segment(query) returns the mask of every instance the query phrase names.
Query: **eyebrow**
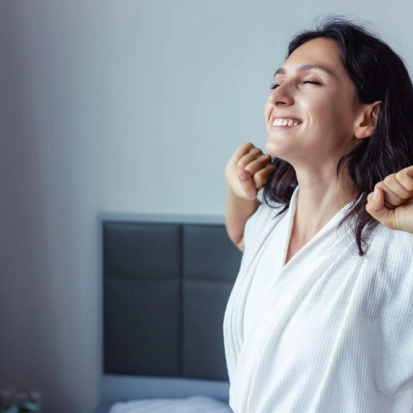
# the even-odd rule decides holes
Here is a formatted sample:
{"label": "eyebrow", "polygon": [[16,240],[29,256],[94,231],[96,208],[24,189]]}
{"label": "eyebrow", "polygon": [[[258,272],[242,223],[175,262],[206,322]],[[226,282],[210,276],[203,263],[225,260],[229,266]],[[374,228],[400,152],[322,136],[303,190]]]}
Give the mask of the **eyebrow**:
{"label": "eyebrow", "polygon": [[[334,76],[334,73],[328,68],[322,65],[316,64],[305,64],[297,68],[296,72],[299,72],[306,71],[314,69],[323,71],[332,76]],[[274,76],[282,74],[286,74],[286,70],[283,68],[278,68],[274,74]]]}

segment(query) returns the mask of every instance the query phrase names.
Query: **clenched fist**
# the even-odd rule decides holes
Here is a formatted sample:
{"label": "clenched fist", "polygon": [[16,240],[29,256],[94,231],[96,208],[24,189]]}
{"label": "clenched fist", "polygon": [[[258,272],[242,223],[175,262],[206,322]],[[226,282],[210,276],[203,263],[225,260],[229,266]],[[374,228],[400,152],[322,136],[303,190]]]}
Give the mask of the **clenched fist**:
{"label": "clenched fist", "polygon": [[368,195],[366,210],[383,225],[391,229],[413,233],[413,165],[394,174],[389,175],[382,181],[375,185],[375,190]]}
{"label": "clenched fist", "polygon": [[272,164],[270,155],[267,155],[250,143],[245,143],[239,147],[229,160],[225,169],[225,174],[229,185],[235,194],[239,197],[248,200],[252,200],[256,199],[258,191],[264,186],[275,171],[276,167]]}

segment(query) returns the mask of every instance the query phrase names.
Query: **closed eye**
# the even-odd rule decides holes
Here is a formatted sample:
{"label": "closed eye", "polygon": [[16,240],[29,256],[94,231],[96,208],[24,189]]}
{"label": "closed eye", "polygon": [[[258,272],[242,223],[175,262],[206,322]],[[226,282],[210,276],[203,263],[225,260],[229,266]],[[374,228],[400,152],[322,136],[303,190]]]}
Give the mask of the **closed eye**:
{"label": "closed eye", "polygon": [[321,85],[321,83],[317,81],[303,80],[302,83],[304,84],[308,84],[306,83],[310,84]]}
{"label": "closed eye", "polygon": [[[302,83],[304,84],[308,84],[321,85],[321,82],[308,80],[303,80]],[[279,84],[273,83],[272,85],[271,83],[270,89],[274,90],[281,85]]]}

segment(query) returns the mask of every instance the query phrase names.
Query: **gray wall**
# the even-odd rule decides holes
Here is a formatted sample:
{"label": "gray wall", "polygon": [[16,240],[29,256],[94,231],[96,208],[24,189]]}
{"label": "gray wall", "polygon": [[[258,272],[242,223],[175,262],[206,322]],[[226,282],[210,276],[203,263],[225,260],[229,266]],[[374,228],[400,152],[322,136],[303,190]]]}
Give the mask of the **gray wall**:
{"label": "gray wall", "polygon": [[42,392],[47,413],[89,413],[98,401],[101,379],[100,273],[97,216],[100,212],[190,214],[223,214],[225,198],[224,167],[227,159],[241,142],[250,141],[262,146],[266,138],[262,111],[275,68],[282,63],[288,38],[299,29],[307,27],[316,15],[333,12],[366,18],[379,27],[384,38],[412,64],[413,60],[411,15],[413,11],[405,0],[366,4],[356,0],[337,2],[326,0],[279,2],[273,0],[239,1],[230,0],[210,1],[182,0],[101,1],[3,0],[0,4],[0,137],[0,218],[0,388],[29,387]]}

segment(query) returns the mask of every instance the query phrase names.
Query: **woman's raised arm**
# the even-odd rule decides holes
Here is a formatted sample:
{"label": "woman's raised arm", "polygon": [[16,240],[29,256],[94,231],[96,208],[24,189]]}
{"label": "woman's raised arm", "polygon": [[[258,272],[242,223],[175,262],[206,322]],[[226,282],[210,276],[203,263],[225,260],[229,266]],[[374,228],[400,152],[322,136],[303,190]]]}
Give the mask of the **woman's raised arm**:
{"label": "woman's raised arm", "polygon": [[225,221],[227,233],[234,244],[242,251],[244,250],[244,244],[243,240],[245,224],[249,217],[256,211],[260,204],[257,196],[259,189],[263,187],[267,181],[275,171],[275,167],[271,162],[271,157],[267,155],[250,143],[247,143],[240,146],[231,157],[228,162],[225,169],[225,173],[228,183]]}

